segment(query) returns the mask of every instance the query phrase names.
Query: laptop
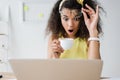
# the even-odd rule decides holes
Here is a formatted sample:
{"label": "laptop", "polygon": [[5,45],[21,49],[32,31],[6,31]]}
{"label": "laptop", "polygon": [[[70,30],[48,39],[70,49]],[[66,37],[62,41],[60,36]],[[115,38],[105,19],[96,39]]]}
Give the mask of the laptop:
{"label": "laptop", "polygon": [[103,61],[101,60],[92,60],[76,59],[12,59],[8,61],[10,62],[10,63],[14,73],[17,78],[17,80],[100,80],[101,73],[103,64]]}

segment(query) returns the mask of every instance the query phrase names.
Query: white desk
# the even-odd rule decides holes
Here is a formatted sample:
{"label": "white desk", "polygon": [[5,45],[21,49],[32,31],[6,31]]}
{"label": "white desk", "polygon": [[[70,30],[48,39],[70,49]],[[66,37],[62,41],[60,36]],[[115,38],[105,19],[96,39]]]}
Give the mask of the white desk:
{"label": "white desk", "polygon": [[0,72],[0,76],[2,73],[3,77],[1,78],[0,79],[1,80],[17,80],[14,74],[9,72]]}
{"label": "white desk", "polygon": [[[17,80],[14,74],[15,73],[5,72],[0,72],[1,75],[2,73],[3,77],[4,78],[0,78],[0,80]],[[103,77],[99,80],[117,80],[119,79],[114,79],[106,77]]]}

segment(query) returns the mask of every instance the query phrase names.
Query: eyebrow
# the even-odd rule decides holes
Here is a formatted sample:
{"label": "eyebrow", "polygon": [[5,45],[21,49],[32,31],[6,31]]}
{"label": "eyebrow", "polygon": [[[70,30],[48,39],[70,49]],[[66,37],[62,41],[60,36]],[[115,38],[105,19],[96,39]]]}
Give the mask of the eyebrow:
{"label": "eyebrow", "polygon": [[[80,16],[82,15],[78,14],[74,16],[74,18],[78,17],[82,17]],[[60,14],[64,17],[68,17],[68,16],[62,13]]]}
{"label": "eyebrow", "polygon": [[67,17],[69,16],[65,15],[61,12],[60,13],[61,15]]}
{"label": "eyebrow", "polygon": [[82,17],[80,15],[76,15],[75,17]]}
{"label": "eyebrow", "polygon": [[81,15],[79,15],[74,16],[77,17]]}
{"label": "eyebrow", "polygon": [[[67,17],[69,16],[62,14],[62,16]],[[76,15],[73,17],[78,17],[80,15]]]}
{"label": "eyebrow", "polygon": [[68,17],[67,15],[63,15],[61,16]]}

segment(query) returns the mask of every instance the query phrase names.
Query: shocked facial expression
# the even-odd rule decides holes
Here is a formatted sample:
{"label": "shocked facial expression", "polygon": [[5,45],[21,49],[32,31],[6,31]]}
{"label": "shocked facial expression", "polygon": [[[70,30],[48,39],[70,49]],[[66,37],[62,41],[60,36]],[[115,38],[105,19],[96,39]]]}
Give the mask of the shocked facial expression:
{"label": "shocked facial expression", "polygon": [[80,15],[77,13],[79,13],[78,10],[72,10],[67,8],[63,8],[61,12],[61,20],[63,27],[65,30],[67,34],[67,37],[74,38],[75,38],[75,34],[76,34],[79,28],[80,19]]}

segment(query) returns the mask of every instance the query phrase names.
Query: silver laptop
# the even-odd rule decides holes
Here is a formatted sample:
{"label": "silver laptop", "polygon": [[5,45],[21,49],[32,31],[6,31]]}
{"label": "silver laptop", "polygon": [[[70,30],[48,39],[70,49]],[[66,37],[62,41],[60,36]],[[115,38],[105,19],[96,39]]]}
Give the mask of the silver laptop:
{"label": "silver laptop", "polygon": [[100,80],[101,73],[102,69],[103,61],[99,60],[91,60],[75,59],[11,59],[10,62],[12,68],[17,78],[17,80]]}

